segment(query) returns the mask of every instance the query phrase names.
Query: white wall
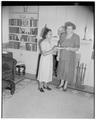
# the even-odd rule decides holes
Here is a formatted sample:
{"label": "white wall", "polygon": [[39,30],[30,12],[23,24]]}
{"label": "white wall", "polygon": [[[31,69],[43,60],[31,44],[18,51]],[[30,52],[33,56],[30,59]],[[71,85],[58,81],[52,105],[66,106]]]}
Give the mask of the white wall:
{"label": "white wall", "polygon": [[49,28],[51,28],[52,29],[54,34],[58,33],[57,32],[58,27],[62,25],[65,25],[63,24],[67,21],[70,21],[76,24],[77,30],[76,28],[76,32],[80,35],[81,39],[84,37],[84,29],[87,24],[87,39],[91,39],[95,38],[93,36],[93,13],[86,8],[87,7],[79,6],[40,6],[40,7],[39,11],[40,9],[39,22],[39,26],[40,30],[39,28],[40,31],[44,25],[47,24]]}
{"label": "white wall", "polygon": [[39,17],[39,34],[37,35],[40,35],[41,30],[44,26],[46,23],[48,27],[52,29],[54,34],[56,34],[57,29],[55,28],[57,27],[56,23],[57,25],[56,20],[57,22],[56,17],[56,7],[54,6],[49,6],[51,7],[47,6],[40,6],[39,10],[40,10],[39,14],[40,12]]}
{"label": "white wall", "polygon": [[2,41],[3,43],[7,43],[9,40],[8,34],[9,32],[8,19],[9,11],[9,7],[5,6],[2,7],[1,16],[2,14],[1,18],[2,22],[1,20],[2,30]]}

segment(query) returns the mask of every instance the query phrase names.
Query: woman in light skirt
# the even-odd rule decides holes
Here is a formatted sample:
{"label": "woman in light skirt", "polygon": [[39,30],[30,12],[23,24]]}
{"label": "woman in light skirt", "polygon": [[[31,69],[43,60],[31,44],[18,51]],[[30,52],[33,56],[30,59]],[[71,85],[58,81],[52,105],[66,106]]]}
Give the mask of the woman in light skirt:
{"label": "woman in light skirt", "polygon": [[55,52],[57,48],[53,46],[51,40],[52,42],[52,30],[45,27],[45,28],[42,35],[42,39],[43,39],[41,43],[40,44],[41,54],[39,68],[37,80],[39,81],[39,88],[40,92],[44,92],[44,89],[51,90],[51,89],[48,84],[48,82],[51,82],[52,81],[53,67],[53,56],[54,50]]}

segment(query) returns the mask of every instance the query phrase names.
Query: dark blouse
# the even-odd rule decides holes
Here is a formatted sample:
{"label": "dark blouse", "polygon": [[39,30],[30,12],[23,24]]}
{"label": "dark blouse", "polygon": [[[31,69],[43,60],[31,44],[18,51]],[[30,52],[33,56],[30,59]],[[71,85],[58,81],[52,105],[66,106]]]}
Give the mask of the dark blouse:
{"label": "dark blouse", "polygon": [[[66,33],[62,34],[60,41],[60,46],[63,47],[69,47],[76,48],[80,48],[80,38],[77,34],[73,33],[74,34],[70,37],[72,38],[66,39],[66,34],[64,34]],[[74,57],[75,53],[76,52],[65,50],[61,50],[60,53],[60,58],[62,59],[69,60]]]}

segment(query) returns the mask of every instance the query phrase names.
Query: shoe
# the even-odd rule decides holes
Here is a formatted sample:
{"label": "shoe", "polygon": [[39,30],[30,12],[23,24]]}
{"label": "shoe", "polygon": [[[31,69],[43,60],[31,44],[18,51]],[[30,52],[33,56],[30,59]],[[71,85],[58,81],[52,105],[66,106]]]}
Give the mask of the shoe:
{"label": "shoe", "polygon": [[49,90],[53,90],[51,88],[47,86],[48,87],[45,89]]}
{"label": "shoe", "polygon": [[66,80],[63,88],[63,91],[67,91],[68,80],[67,82]]}
{"label": "shoe", "polygon": [[49,90],[53,90],[51,88],[47,86],[48,87],[43,86],[43,88]]}
{"label": "shoe", "polygon": [[64,87],[64,85],[65,81],[63,80],[61,80],[59,86],[55,87],[59,89]]}
{"label": "shoe", "polygon": [[40,92],[44,92],[43,88],[39,88]]}
{"label": "shoe", "polygon": [[65,90],[63,87],[63,91],[67,91],[67,87]]}
{"label": "shoe", "polygon": [[60,85],[55,87],[58,89],[63,88],[64,87],[64,83],[61,87]]}

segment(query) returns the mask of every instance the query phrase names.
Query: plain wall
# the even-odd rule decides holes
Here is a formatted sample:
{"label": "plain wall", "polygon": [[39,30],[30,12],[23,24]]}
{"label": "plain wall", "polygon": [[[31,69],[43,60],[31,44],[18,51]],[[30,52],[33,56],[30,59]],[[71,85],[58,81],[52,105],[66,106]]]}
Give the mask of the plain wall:
{"label": "plain wall", "polygon": [[1,26],[2,37],[2,41],[3,43],[7,43],[9,40],[9,35],[8,37],[9,29],[9,25],[8,27],[9,23],[8,21],[9,11],[9,7],[4,6],[6,7],[3,6],[1,10],[1,22],[2,28]]}

